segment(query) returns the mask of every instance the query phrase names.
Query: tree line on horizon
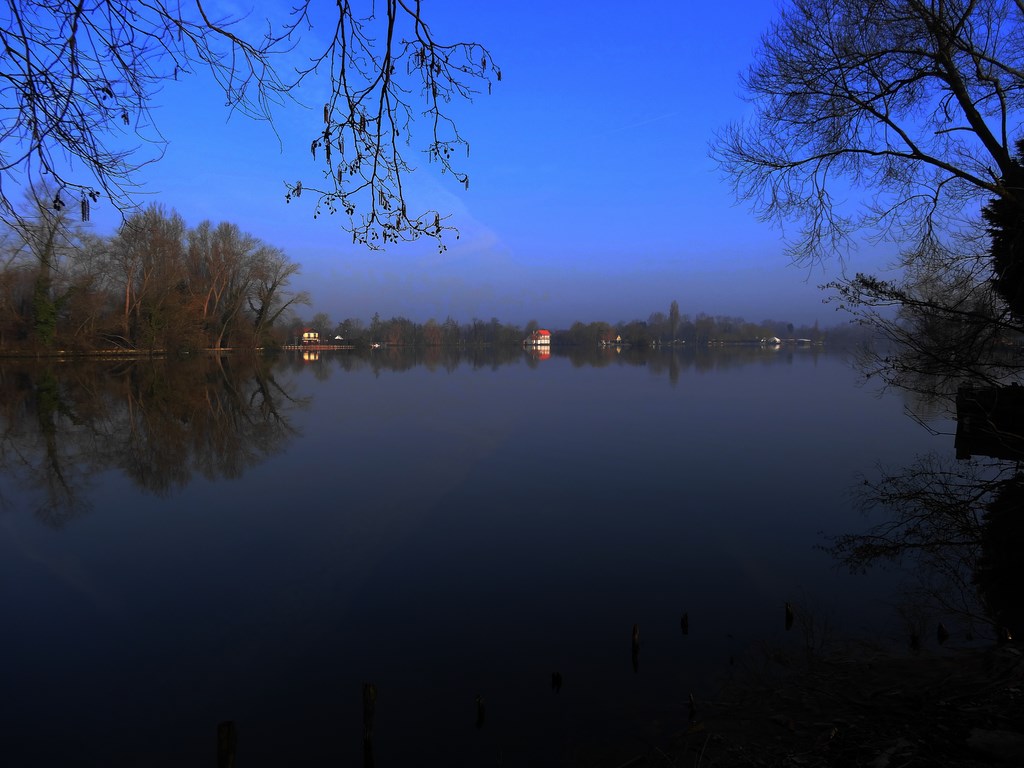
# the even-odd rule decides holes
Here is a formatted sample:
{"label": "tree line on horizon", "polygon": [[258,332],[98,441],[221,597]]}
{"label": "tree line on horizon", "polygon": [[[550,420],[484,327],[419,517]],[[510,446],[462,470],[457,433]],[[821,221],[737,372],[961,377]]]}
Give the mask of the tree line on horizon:
{"label": "tree line on horizon", "polygon": [[816,343],[832,337],[848,340],[851,336],[850,330],[842,327],[823,329],[816,323],[798,326],[786,321],[765,320],[755,323],[737,317],[699,313],[694,316],[680,313],[677,301],[672,301],[668,313],[653,311],[646,320],[636,319],[611,323],[605,321],[573,322],[569,328],[561,329],[542,326],[535,320],[528,321],[525,326],[501,322],[496,316],[487,321],[477,318],[461,323],[449,316],[443,322],[432,318],[421,324],[401,315],[385,319],[377,312],[368,323],[355,316],[336,322],[327,313],[319,312],[310,320],[298,320],[290,335],[293,342],[300,341],[304,329],[316,331],[322,341],[364,346],[376,343],[392,346],[497,346],[520,345],[533,331],[544,328],[551,332],[553,345],[594,346],[617,342],[638,346],[677,344],[700,346],[716,343],[734,343],[755,342],[774,337],[782,339],[807,339]]}

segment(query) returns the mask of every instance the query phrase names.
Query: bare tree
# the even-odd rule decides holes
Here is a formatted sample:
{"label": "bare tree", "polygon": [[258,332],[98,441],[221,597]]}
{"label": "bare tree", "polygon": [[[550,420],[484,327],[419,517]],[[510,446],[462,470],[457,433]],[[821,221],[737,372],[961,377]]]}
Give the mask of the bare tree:
{"label": "bare tree", "polygon": [[298,305],[308,305],[312,302],[307,292],[291,293],[287,291],[291,278],[300,271],[300,265],[289,260],[282,250],[265,245],[257,251],[254,284],[247,301],[252,315],[254,340],[257,345],[265,343],[267,336],[278,319]]}
{"label": "bare tree", "polygon": [[111,243],[110,259],[121,299],[121,343],[137,346],[153,347],[156,343],[153,324],[155,311],[163,302],[167,294],[179,280],[183,278],[185,223],[176,212],[168,212],[159,205],[153,205],[134,214],[126,220]]}
{"label": "bare tree", "polygon": [[[1020,374],[1020,364],[997,353],[1003,342],[1024,330],[1024,249],[1024,169],[1014,153],[1024,117],[1024,4],[1012,0],[792,0],[766,34],[744,83],[756,110],[751,120],[724,128],[712,150],[741,200],[748,200],[761,218],[799,227],[788,239],[789,255],[803,264],[837,256],[842,262],[859,241],[896,243],[902,275],[891,281],[860,273],[828,284],[840,305],[892,343],[865,358],[866,371],[892,384],[948,397],[964,379],[1003,382]],[[1006,246],[993,252],[994,240]]]}
{"label": "bare tree", "polygon": [[[718,136],[712,152],[732,180],[737,196],[752,203],[757,214],[768,220],[799,222],[799,233],[789,240],[790,253],[798,260],[813,260],[845,253],[854,235],[888,236],[912,251],[930,239],[956,233],[967,220],[976,219],[980,203],[991,198],[1008,198],[1024,206],[1024,190],[1003,181],[1014,175],[1013,142],[1024,109],[1024,5],[1005,0],[793,0],[767,32],[743,83],[756,110],[751,121],[728,126]],[[860,206],[845,203],[851,189],[863,192]]]}
{"label": "bare tree", "polygon": [[87,221],[92,203],[106,198],[124,213],[132,209],[138,169],[162,157],[166,144],[153,111],[162,85],[179,77],[207,75],[223,89],[229,111],[273,122],[275,108],[297,97],[303,82],[326,78],[328,97],[309,134],[309,149],[321,168],[316,181],[288,183],[288,200],[305,193],[316,195],[316,213],[342,211],[354,240],[370,246],[428,236],[441,240],[445,217],[436,211],[408,212],[403,179],[412,168],[407,157],[415,122],[425,118],[422,151],[465,186],[469,178],[454,165],[453,154],[469,148],[447,110],[454,99],[469,99],[501,76],[487,49],[473,42],[445,43],[434,35],[422,12],[420,0],[370,0],[360,12],[350,0],[339,0],[327,13],[332,29],[320,45],[310,31],[324,20],[312,0],[299,1],[284,20],[212,16],[204,3],[133,2],[126,0],[92,3],[55,0],[9,0],[0,10],[0,127],[4,150],[0,158],[0,214],[17,216],[9,198],[13,187],[34,186],[46,175],[56,186],[55,207],[74,201]]}
{"label": "bare tree", "polygon": [[1015,379],[1021,371],[1021,362],[1005,342],[1020,335],[1021,325],[992,287],[990,258],[980,252],[972,259],[951,256],[948,250],[934,243],[929,253],[918,253],[907,264],[901,279],[888,281],[860,273],[851,278],[828,283],[834,294],[830,299],[851,312],[859,323],[869,326],[881,339],[881,344],[860,349],[857,358],[863,373],[886,384],[914,393],[935,404],[945,399],[949,405],[959,385],[965,381],[994,387]]}
{"label": "bare tree", "polygon": [[61,278],[62,269],[81,244],[82,228],[59,202],[53,187],[44,184],[39,188],[28,189],[25,204],[6,238],[10,254],[3,268],[7,270],[17,261],[27,262],[31,269],[33,285],[29,321],[34,342],[44,347],[52,346],[56,337],[58,317],[62,304],[68,299],[66,286]]}
{"label": "bare tree", "polygon": [[258,255],[264,246],[258,239],[242,231],[235,225],[223,221],[213,229],[211,238],[209,307],[207,315],[211,324],[210,333],[215,348],[220,348],[239,323],[258,277]]}

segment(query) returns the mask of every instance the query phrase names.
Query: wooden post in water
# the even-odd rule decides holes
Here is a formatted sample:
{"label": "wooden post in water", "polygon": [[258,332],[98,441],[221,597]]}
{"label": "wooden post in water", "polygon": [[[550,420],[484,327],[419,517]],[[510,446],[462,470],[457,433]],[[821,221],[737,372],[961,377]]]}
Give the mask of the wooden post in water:
{"label": "wooden post in water", "polygon": [[373,751],[373,730],[377,692],[375,685],[371,683],[364,683],[362,691],[363,705],[363,760],[364,768],[373,768],[374,764]]}
{"label": "wooden post in water", "polygon": [[373,745],[371,737],[364,736],[363,743],[363,764],[364,768],[374,768]]}
{"label": "wooden post in water", "polygon": [[486,717],[485,710],[485,703],[483,697],[478,694],[475,700],[476,708],[476,728],[480,729],[484,726]]}
{"label": "wooden post in water", "polygon": [[218,724],[217,731],[217,762],[218,768],[234,768],[235,764],[237,741],[237,731],[233,721],[225,721]]}
{"label": "wooden post in water", "polygon": [[556,671],[551,674],[551,684],[552,690],[556,693],[560,692],[562,685],[563,679],[561,673]]}

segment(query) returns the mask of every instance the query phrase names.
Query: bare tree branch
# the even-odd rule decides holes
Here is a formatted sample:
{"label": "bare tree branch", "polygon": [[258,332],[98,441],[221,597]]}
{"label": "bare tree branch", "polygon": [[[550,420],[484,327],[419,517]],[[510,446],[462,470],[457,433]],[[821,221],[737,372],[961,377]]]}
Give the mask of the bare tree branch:
{"label": "bare tree branch", "polygon": [[350,0],[338,0],[335,27],[321,48],[311,34],[317,9],[310,0],[302,0],[285,19],[267,19],[263,33],[253,33],[255,19],[213,15],[202,0],[189,5],[160,0],[91,2],[50,0],[8,0],[0,9],[0,215],[17,216],[10,195],[14,187],[36,187],[44,176],[64,199],[78,200],[87,219],[90,204],[105,198],[125,214],[134,209],[138,170],[162,158],[167,144],[153,114],[161,86],[182,76],[210,75],[224,92],[228,111],[273,124],[276,108],[297,97],[305,82],[326,80],[328,94],[322,124],[311,134],[311,152],[320,166],[317,182],[287,182],[287,199],[299,197],[303,190],[316,195],[315,213],[343,211],[354,240],[372,247],[427,236],[439,239],[446,228],[438,211],[408,213],[403,178],[413,168],[403,154],[420,119],[424,121],[424,152],[466,187],[469,179],[452,161],[453,149],[468,147],[447,110],[454,99],[468,100],[501,76],[488,51],[477,43],[445,43],[436,38],[424,18],[419,1],[385,0],[383,19],[373,15],[377,4],[371,1],[362,17]]}
{"label": "bare tree branch", "polygon": [[[1003,0],[896,1],[793,0],[763,38],[759,52],[743,83],[756,110],[752,120],[726,127],[717,137],[711,153],[732,182],[737,198],[751,202],[756,213],[765,220],[799,222],[799,233],[788,241],[791,256],[800,262],[845,255],[855,234],[894,231],[940,234],[956,230],[965,215],[976,214],[979,201],[991,197],[1024,197],[1024,193],[1002,183],[1012,168],[1010,134],[1019,129],[1024,103],[1024,29],[1017,6]],[[862,192],[862,206],[839,204],[852,188]],[[925,208],[913,202],[920,189],[932,189],[933,197]],[[902,241],[911,252],[921,243]]]}

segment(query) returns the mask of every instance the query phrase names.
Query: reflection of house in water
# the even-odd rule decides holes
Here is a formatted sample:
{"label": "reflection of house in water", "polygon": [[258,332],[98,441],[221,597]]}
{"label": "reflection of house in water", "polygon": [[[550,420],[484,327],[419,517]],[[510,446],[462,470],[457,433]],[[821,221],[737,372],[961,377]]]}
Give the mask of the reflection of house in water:
{"label": "reflection of house in water", "polygon": [[535,357],[539,359],[545,359],[550,357],[551,341],[551,332],[545,329],[539,329],[532,332],[523,342],[524,347]]}
{"label": "reflection of house in water", "polygon": [[320,358],[320,353],[315,350],[304,350],[302,353],[302,358],[304,362],[317,362]]}
{"label": "reflection of house in water", "polygon": [[319,344],[319,335],[317,331],[311,328],[303,328],[301,340],[303,345],[312,344]]}
{"label": "reflection of house in water", "polygon": [[979,455],[1012,461],[1024,459],[1024,387],[1016,385],[1002,387],[977,387],[963,386],[958,390],[956,399],[957,425],[955,441],[957,459],[964,459]]}

